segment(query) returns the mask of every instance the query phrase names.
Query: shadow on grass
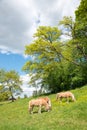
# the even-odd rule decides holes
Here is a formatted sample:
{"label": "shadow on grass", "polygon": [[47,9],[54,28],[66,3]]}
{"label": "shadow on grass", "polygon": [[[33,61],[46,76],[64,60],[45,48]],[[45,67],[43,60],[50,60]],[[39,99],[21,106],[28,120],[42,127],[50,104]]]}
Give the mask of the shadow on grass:
{"label": "shadow on grass", "polygon": [[38,113],[38,111],[33,111],[33,114],[30,115],[36,114],[39,114],[46,113],[49,111],[41,110],[41,113]]}
{"label": "shadow on grass", "polygon": [[3,101],[5,102],[0,102],[0,106],[7,104],[13,103],[15,102],[9,101]]}

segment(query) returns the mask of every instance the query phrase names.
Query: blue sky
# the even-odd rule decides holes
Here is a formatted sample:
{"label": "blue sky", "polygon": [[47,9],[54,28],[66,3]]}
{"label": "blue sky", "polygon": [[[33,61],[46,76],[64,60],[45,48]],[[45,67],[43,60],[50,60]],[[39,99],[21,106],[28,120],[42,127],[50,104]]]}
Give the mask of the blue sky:
{"label": "blue sky", "polygon": [[10,55],[4,54],[0,54],[0,68],[10,71],[8,70],[16,70],[21,76],[21,74],[25,74],[26,73],[22,71],[22,68],[28,59],[24,58],[22,55],[16,54],[8,54]]}
{"label": "blue sky", "polygon": [[58,25],[58,21],[60,21],[63,17],[64,16],[73,16],[71,17],[75,18],[75,16],[74,12],[77,8],[80,2],[80,0],[0,0],[0,68],[3,68],[7,70],[16,70],[20,75],[25,74],[25,73],[21,71],[22,68],[24,64],[28,59],[24,56],[25,45],[27,45],[31,43],[33,39],[33,35],[35,32],[38,26],[42,25],[45,26],[54,26]]}

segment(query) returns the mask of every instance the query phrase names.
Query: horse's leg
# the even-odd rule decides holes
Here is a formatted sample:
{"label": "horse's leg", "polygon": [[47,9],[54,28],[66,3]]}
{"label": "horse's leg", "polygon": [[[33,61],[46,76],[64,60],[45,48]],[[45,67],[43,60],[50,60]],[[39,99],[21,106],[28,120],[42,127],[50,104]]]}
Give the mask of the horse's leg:
{"label": "horse's leg", "polygon": [[29,113],[31,114],[32,107],[29,107]]}
{"label": "horse's leg", "polygon": [[56,97],[56,101],[58,101],[58,94]]}
{"label": "horse's leg", "polygon": [[33,107],[35,106],[32,106],[31,110],[31,114],[33,114]]}
{"label": "horse's leg", "polygon": [[49,104],[45,104],[45,109],[48,113],[50,110],[51,105],[50,107]]}
{"label": "horse's leg", "polygon": [[39,108],[38,113],[41,114],[41,105],[39,105]]}
{"label": "horse's leg", "polygon": [[62,97],[59,97],[59,103],[63,102],[62,101]]}
{"label": "horse's leg", "polygon": [[59,101],[59,97],[57,97],[55,101]]}
{"label": "horse's leg", "polygon": [[67,101],[68,104],[69,102],[69,97],[66,97]]}

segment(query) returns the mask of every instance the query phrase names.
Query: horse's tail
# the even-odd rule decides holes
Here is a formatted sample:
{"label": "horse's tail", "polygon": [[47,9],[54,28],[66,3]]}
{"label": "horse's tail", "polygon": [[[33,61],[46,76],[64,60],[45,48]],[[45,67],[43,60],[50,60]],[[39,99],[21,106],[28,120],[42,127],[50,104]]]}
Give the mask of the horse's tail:
{"label": "horse's tail", "polygon": [[71,97],[72,97],[72,101],[76,101],[74,94],[72,94]]}

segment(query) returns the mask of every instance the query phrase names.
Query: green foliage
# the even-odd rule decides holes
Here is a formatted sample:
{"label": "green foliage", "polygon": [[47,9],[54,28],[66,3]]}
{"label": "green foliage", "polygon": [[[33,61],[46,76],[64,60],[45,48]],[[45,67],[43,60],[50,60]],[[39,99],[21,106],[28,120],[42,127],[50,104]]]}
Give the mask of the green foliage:
{"label": "green foliage", "polygon": [[58,41],[59,37],[60,37],[61,31],[57,29],[59,28],[55,27],[49,27],[51,26],[46,27],[44,26],[40,26],[37,30],[37,31],[34,35],[35,39],[36,37],[40,40],[47,41],[47,42],[52,43],[56,41]]}
{"label": "green foliage", "polygon": [[80,21],[79,22],[83,21],[82,25],[83,24],[86,24],[87,20],[87,1],[85,0],[81,0],[80,4],[78,8],[75,12],[76,16],[76,21]]}
{"label": "green foliage", "polygon": [[4,69],[0,69],[0,83],[3,83],[5,78],[5,70]]}
{"label": "green foliage", "polygon": [[31,55],[33,58],[33,60],[31,61],[29,61],[24,65],[23,70],[24,70],[32,74],[31,83],[32,85],[36,84],[34,82],[37,80],[41,79],[42,85],[43,86],[47,84],[48,84],[49,87],[49,84],[47,78],[49,77],[49,73],[53,72],[57,66],[57,69],[62,59],[61,56],[62,49],[61,46],[61,42],[59,41],[60,39],[61,31],[59,31],[57,27],[50,27],[40,26],[37,30],[37,31],[34,35],[35,40],[34,40],[32,44],[26,46],[25,54]]}
{"label": "green foliage", "polygon": [[8,92],[3,92],[1,93],[0,91],[0,101],[3,101],[8,100],[9,96],[8,97]]}
{"label": "green foliage", "polygon": [[75,24],[77,25],[75,29],[75,39],[78,39],[78,42],[76,43],[77,47],[77,50],[81,53],[83,58],[84,58],[84,61],[85,59],[87,63],[87,1],[85,0],[81,0],[80,6],[78,8],[75,12],[76,16],[76,19]]}
{"label": "green foliage", "polygon": [[[87,83],[87,75],[86,71],[87,67],[86,68],[87,64],[87,1],[85,0],[81,0],[81,2],[78,8],[75,12],[76,16],[75,22],[73,21],[71,17],[64,17],[63,20],[60,21],[60,25],[64,25],[62,26],[66,29],[67,27],[67,32],[62,34],[65,35],[71,36],[71,39],[69,40],[68,41],[64,47],[65,52],[63,52],[64,57],[65,59],[70,61],[76,65],[72,65],[71,63],[71,66],[75,67],[72,69],[71,76],[71,84],[72,88],[75,88],[75,86],[79,87],[80,86],[83,84],[83,85]],[[70,56],[70,57],[68,60],[67,57],[68,53]],[[66,49],[69,52],[67,53],[66,54]],[[63,31],[64,33],[64,28]]]}
{"label": "green foliage", "polygon": [[[63,20],[62,19],[59,23],[59,25],[63,25],[64,29],[63,27],[62,31],[63,29],[62,34],[65,35],[66,35],[70,37],[74,37],[74,32],[73,34],[74,30],[74,22],[71,16],[70,17],[66,16],[65,17],[64,15]],[[66,30],[68,31],[65,31]]]}
{"label": "green foliage", "polygon": [[2,87],[1,90],[2,88],[1,92],[0,90],[3,100],[5,99],[4,96],[5,95],[7,94],[7,97],[11,97],[13,102],[14,100],[13,94],[16,90],[20,90],[21,92],[21,90],[20,86],[22,82],[21,83],[20,78],[17,72],[13,70],[10,71],[0,70],[0,82]]}
{"label": "green foliage", "polygon": [[14,103],[6,102],[1,102],[0,105],[0,130],[86,130],[87,128],[87,86],[85,86],[79,89],[73,90],[72,91],[76,98],[76,102],[71,102],[67,104],[67,103],[63,101],[63,102],[60,103],[54,100],[56,100],[56,94],[49,95],[47,96],[51,99],[52,105],[52,111],[48,112],[43,111],[41,114],[39,114],[37,113],[37,109],[38,108],[34,109],[34,114],[32,115],[31,116],[28,112],[28,103],[31,98],[20,99],[15,101]]}
{"label": "green foliage", "polygon": [[75,23],[77,26],[75,28],[75,42],[74,44],[76,48],[77,54],[75,55],[79,55],[80,65],[81,66],[80,69],[82,73],[82,76],[84,80],[84,84],[86,84],[87,82],[87,75],[86,71],[87,67],[87,1],[85,0],[81,0],[80,4],[78,8],[75,12],[76,16],[76,20]]}

